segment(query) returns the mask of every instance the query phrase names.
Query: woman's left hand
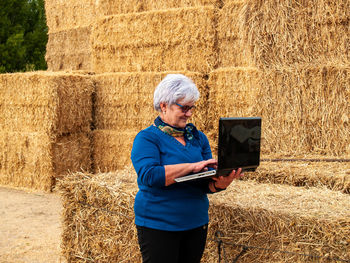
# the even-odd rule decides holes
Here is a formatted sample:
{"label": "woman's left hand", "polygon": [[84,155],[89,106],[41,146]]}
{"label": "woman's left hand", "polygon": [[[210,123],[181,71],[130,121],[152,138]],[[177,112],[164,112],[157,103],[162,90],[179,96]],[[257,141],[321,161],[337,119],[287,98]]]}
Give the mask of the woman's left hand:
{"label": "woman's left hand", "polygon": [[236,170],[234,170],[227,176],[223,176],[215,177],[211,178],[214,180],[215,187],[221,189],[225,189],[231,184],[233,180],[241,178],[241,177],[245,175],[242,173],[242,169],[240,168]]}

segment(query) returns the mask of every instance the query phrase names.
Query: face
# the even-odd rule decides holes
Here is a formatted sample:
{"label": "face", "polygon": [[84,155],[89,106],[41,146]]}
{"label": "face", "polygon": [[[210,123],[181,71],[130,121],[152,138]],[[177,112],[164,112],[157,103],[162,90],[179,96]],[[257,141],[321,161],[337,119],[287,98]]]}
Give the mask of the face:
{"label": "face", "polygon": [[185,112],[183,112],[183,108],[177,104],[179,104],[186,108],[187,107],[185,106],[190,107],[194,106],[194,102],[189,102],[185,103],[182,98],[181,100],[178,100],[176,104],[170,105],[170,106],[164,103],[160,104],[162,112],[160,115],[163,121],[175,127],[181,128],[185,128],[186,124],[188,120],[192,115],[193,109],[191,109]]}

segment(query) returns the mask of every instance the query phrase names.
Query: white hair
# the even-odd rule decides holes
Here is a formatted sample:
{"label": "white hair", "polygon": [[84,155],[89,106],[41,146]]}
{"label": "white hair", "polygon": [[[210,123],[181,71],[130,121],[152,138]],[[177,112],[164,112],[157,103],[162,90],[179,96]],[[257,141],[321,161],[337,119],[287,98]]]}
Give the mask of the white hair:
{"label": "white hair", "polygon": [[199,98],[200,94],[196,86],[192,80],[182,74],[168,74],[158,85],[155,90],[154,95],[154,109],[161,112],[160,103],[165,103],[169,105],[175,104],[179,99],[183,99],[184,103],[191,102],[196,102]]}

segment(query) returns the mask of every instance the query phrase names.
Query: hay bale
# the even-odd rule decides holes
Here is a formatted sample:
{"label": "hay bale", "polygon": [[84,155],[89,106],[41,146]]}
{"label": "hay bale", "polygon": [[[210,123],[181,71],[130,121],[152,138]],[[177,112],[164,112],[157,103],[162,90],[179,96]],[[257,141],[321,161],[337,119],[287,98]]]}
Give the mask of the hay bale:
{"label": "hay bale", "polygon": [[80,171],[86,171],[88,172],[92,170],[92,161],[91,136],[90,132],[88,133],[81,133],[67,134],[56,138],[52,145],[52,160],[53,170],[55,175],[55,179],[60,178],[64,176],[69,173]]}
{"label": "hay bale", "polygon": [[218,68],[225,67],[231,67],[242,66],[240,67],[254,66],[254,62],[251,56],[250,51],[246,43],[241,39],[242,33],[239,31],[241,30],[239,18],[244,6],[245,1],[239,0],[233,1],[226,1],[223,6],[218,12],[217,35]]}
{"label": "hay bale", "polygon": [[95,0],[86,0],[82,1],[78,0],[45,0],[45,8],[47,24],[49,29],[49,33],[52,33],[80,27],[86,27],[92,24],[95,18]]}
{"label": "hay bale", "polygon": [[21,187],[41,189],[47,191],[51,189],[53,177],[52,155],[50,151],[51,145],[50,139],[47,134],[38,132],[34,133],[14,132],[10,132],[0,131],[0,184],[5,185]]}
{"label": "hay bale", "polygon": [[105,130],[97,130],[93,131],[93,139],[92,141],[93,145],[92,156],[94,168],[94,173],[115,171],[124,169],[125,166],[131,165],[131,160],[130,158],[133,141],[136,135],[140,131],[132,128],[123,131]]}
{"label": "hay bale", "polygon": [[90,130],[92,102],[91,97],[93,90],[93,84],[90,78],[84,75],[46,72],[32,72],[28,73],[0,74],[0,131],[7,131],[30,132],[46,132],[54,136],[66,133],[88,132]]}
{"label": "hay bale", "polygon": [[254,180],[261,183],[286,184],[296,186],[327,188],[336,191],[340,191],[344,193],[350,194],[350,162],[341,162],[342,158],[330,158],[330,156],[308,156],[301,156],[298,158],[293,157],[295,161],[286,161],[288,160],[293,160],[289,157],[279,158],[272,158],[262,161],[256,172],[246,174],[245,180]]}
{"label": "hay bale", "polygon": [[129,1],[115,0],[99,0],[96,4],[96,14],[99,16],[103,16],[129,13],[150,11],[153,10],[160,10],[172,8],[195,7],[209,5],[217,6],[221,4],[219,0],[164,0],[160,1],[146,0],[133,0]]}
{"label": "hay bale", "polygon": [[259,67],[266,68],[274,68],[282,65],[286,66],[290,66],[301,63],[324,63],[330,60],[334,60],[342,63],[349,64],[350,59],[349,44],[349,22],[350,6],[348,0],[335,1],[321,0],[303,1],[275,0],[271,1],[263,0],[260,1],[250,0],[246,2],[244,10],[240,18],[242,39],[249,45],[254,61]]}
{"label": "hay bale", "polygon": [[[329,190],[312,188],[306,189],[280,185],[265,184],[243,181],[235,181],[226,191],[210,196],[210,220],[208,241],[202,262],[214,262],[218,261],[217,244],[214,234],[218,230],[223,233],[222,240],[226,242],[305,254],[311,254],[323,257],[340,258],[346,260],[350,259],[349,220],[350,216],[349,212],[350,196]],[[62,248],[64,254],[69,262],[84,262],[88,260],[102,262],[140,262],[140,255],[134,223],[133,203],[137,191],[136,174],[131,168],[115,173],[110,173],[94,175],[84,174],[74,174],[63,179],[60,184],[61,194],[63,198],[64,215]],[[269,251],[250,249],[239,260],[245,262],[309,262],[309,258]],[[222,243],[225,249],[225,255],[229,262],[241,251],[241,247],[233,247]]]}
{"label": "hay bale", "polygon": [[90,38],[91,34],[91,26],[86,27],[82,27],[70,29],[52,33],[49,33],[48,38],[48,42],[46,48],[46,52],[45,59],[47,63],[48,70],[52,71],[71,70],[91,70],[92,43]]}
{"label": "hay bale", "polygon": [[350,70],[349,66],[327,64],[310,66],[301,65],[291,68],[282,68],[264,71],[263,77],[259,81],[259,87],[264,87],[259,90],[256,105],[263,118],[264,140],[264,152],[269,154],[292,155],[302,155],[309,154],[331,156],[350,156],[349,128],[350,104],[349,96]]}
{"label": "hay bale", "polygon": [[[337,258],[350,261],[350,231],[349,227],[350,213],[350,196],[342,193],[324,189],[311,188],[305,189],[282,185],[265,184],[243,181],[235,181],[226,191],[210,197],[210,219],[208,243],[204,262],[215,262],[217,258],[217,243],[214,235],[217,230],[222,232],[221,240],[227,243],[221,244],[224,248],[226,260],[230,262],[242,251],[242,247],[230,245],[237,244],[262,248],[258,249],[250,248],[239,258],[239,262],[315,262],[315,258],[299,256],[291,253],[306,254],[322,257],[323,259],[316,258],[318,262],[329,262],[328,258]],[[290,253],[281,253],[276,250],[292,252]]]}
{"label": "hay bale", "polygon": [[19,187],[48,191],[52,190],[55,185],[55,180],[72,171],[91,171],[90,144],[90,140],[86,134],[82,133],[71,135],[65,135],[58,138],[54,139],[45,132],[10,132],[0,131],[0,184],[8,186]]}
{"label": "hay bale", "polygon": [[141,262],[141,256],[138,247],[136,229],[134,226],[134,214],[133,209],[134,199],[137,191],[136,178],[136,174],[127,171],[125,172],[119,172],[117,176],[111,173],[94,175],[86,174],[75,174],[66,177],[61,181],[60,186],[63,205],[63,222],[62,245],[62,252],[68,262],[85,262],[89,261],[110,263],[108,262]]}
{"label": "hay bale", "polygon": [[117,73],[99,74],[92,77],[96,85],[94,119],[96,129],[107,130],[122,131],[132,129],[139,131],[151,125],[158,114],[153,107],[153,96],[155,88],[164,77],[170,73],[181,73],[192,79],[197,86],[201,94],[199,101],[196,104],[198,108],[191,121],[197,125],[199,129],[203,129],[205,125],[207,105],[206,98],[208,93],[206,83],[206,78],[203,74],[191,72],[150,72],[134,73]]}
{"label": "hay bale", "polygon": [[208,72],[215,67],[216,63],[215,40],[215,8],[208,6],[202,7],[173,9],[109,16],[99,19],[94,26],[93,33],[93,69],[95,73],[116,72],[153,71],[159,72],[172,70],[173,71],[181,71]]}

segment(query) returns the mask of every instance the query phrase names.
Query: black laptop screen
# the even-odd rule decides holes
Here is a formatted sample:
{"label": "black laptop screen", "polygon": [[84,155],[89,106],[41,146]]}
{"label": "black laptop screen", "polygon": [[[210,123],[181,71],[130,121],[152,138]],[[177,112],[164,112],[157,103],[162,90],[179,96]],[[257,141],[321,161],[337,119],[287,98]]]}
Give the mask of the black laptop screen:
{"label": "black laptop screen", "polygon": [[221,118],[219,122],[219,141],[218,152],[219,170],[224,169],[235,169],[241,167],[246,169],[244,170],[254,170],[259,165],[260,159],[261,122],[260,116],[255,118]]}

